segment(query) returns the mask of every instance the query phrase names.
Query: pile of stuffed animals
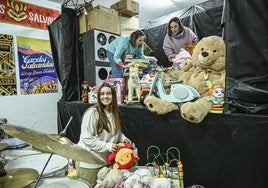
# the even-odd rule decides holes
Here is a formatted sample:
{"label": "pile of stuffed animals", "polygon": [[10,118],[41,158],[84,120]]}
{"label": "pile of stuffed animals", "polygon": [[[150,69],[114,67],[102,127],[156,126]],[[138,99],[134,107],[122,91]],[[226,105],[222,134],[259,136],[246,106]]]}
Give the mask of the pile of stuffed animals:
{"label": "pile of stuffed animals", "polygon": [[145,168],[138,168],[134,171],[116,169],[112,168],[104,167],[99,171],[98,175],[97,186],[96,184],[95,188],[184,188],[179,184],[179,180],[175,179],[167,178],[160,178],[154,177],[149,169]]}
{"label": "pile of stuffed animals", "polygon": [[[181,68],[176,71],[176,80],[180,83],[186,84],[193,87],[197,90],[201,97],[195,101],[191,101],[180,104],[180,113],[183,118],[189,122],[198,123],[202,122],[209,112],[213,112],[218,113],[223,111],[224,97],[225,79],[225,75],[226,47],[223,38],[216,36],[209,36],[201,39],[196,45],[193,50],[192,57],[183,62],[179,62]],[[153,96],[148,96],[144,102],[147,108],[151,111],[160,114],[168,113],[172,111],[178,109],[170,102],[161,100],[160,98]],[[181,61],[183,58],[177,57],[176,61]],[[220,92],[220,96],[219,93],[214,92]]]}
{"label": "pile of stuffed animals", "polygon": [[159,177],[155,177],[155,176],[150,169],[146,167],[142,168],[135,168],[135,164],[139,159],[136,152],[134,145],[121,143],[118,146],[117,151],[108,155],[106,159],[107,163],[112,165],[112,167],[104,167],[99,170],[97,177],[97,183],[94,188],[183,188],[183,184],[177,179]]}

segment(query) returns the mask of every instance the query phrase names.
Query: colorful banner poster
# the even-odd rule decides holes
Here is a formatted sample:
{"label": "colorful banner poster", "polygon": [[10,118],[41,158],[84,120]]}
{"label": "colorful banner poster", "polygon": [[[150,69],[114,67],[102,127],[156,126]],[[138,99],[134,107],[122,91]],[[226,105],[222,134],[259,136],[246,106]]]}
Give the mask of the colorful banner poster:
{"label": "colorful banner poster", "polygon": [[60,14],[60,12],[56,10],[51,9],[42,7],[28,3],[16,0],[0,0],[0,21],[12,24],[16,24],[40,29],[47,29],[47,26],[51,24]]}
{"label": "colorful banner poster", "polygon": [[58,92],[58,77],[57,77],[51,52],[50,44],[49,40],[36,39],[25,37],[17,37],[19,67],[20,83],[21,94],[25,95],[29,94],[46,93],[53,93]]}
{"label": "colorful banner poster", "polygon": [[0,34],[0,96],[4,96],[15,95],[17,94],[16,85],[16,75],[15,70],[14,51],[13,40],[13,36],[11,35]]}

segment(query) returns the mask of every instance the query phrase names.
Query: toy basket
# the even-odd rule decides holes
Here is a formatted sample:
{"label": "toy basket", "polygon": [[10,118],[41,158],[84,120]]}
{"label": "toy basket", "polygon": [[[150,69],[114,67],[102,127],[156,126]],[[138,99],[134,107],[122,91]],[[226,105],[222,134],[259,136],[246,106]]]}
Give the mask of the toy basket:
{"label": "toy basket", "polygon": [[158,146],[153,145],[147,148],[147,164],[145,165],[156,179],[160,178],[164,178],[170,181],[170,188],[184,188],[183,177],[183,166],[180,157],[180,152],[178,148],[176,147],[169,147],[163,154],[160,150]]}

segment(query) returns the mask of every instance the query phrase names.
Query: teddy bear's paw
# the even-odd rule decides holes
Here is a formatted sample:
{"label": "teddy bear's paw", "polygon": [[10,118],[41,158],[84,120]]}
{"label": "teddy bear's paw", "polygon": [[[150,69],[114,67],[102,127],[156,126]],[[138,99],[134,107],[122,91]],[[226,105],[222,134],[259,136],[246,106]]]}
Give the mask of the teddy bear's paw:
{"label": "teddy bear's paw", "polygon": [[188,103],[183,104],[180,109],[181,115],[183,118],[191,122],[195,123],[199,123],[204,119],[207,114],[207,111],[205,107],[200,104],[199,105],[195,103],[190,102],[186,102]]}
{"label": "teddy bear's paw", "polygon": [[145,98],[144,103],[147,108],[152,112],[157,113],[159,115],[163,115],[173,111],[179,109],[177,105],[173,103],[163,99],[158,98],[158,97],[153,96],[149,96]]}

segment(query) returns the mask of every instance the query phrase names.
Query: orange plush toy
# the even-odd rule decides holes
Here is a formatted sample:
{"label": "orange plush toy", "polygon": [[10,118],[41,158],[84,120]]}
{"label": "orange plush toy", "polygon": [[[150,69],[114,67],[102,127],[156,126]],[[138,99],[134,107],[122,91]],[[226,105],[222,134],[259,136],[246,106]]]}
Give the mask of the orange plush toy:
{"label": "orange plush toy", "polygon": [[110,164],[114,164],[113,167],[113,168],[118,169],[129,169],[134,166],[135,162],[140,159],[139,158],[134,152],[134,147],[132,144],[128,144],[123,143],[119,144],[118,143],[117,151],[108,155],[106,159],[107,163]]}

